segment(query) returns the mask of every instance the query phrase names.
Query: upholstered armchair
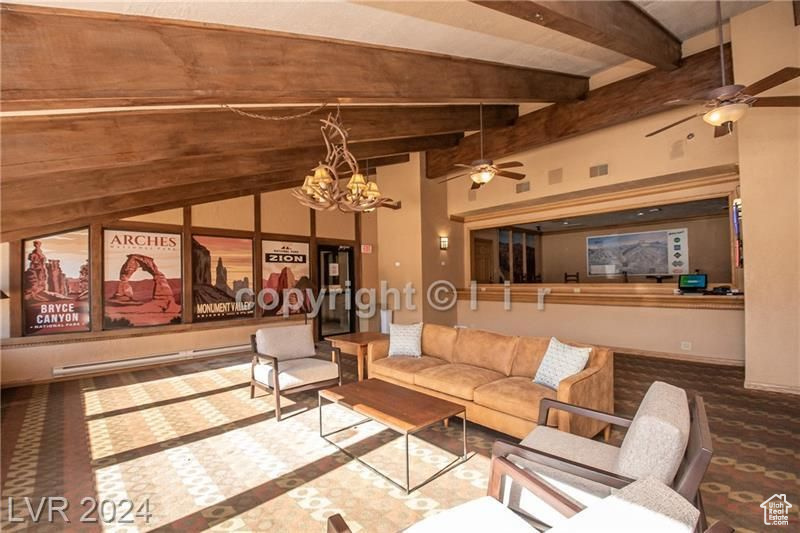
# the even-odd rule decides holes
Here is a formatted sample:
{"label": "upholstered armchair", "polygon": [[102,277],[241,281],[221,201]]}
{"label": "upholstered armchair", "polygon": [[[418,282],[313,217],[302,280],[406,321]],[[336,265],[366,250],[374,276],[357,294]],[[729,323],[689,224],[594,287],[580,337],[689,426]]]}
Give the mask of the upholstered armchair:
{"label": "upholstered armchair", "polygon": [[[543,399],[540,405],[539,424],[520,444],[498,441],[494,444],[493,455],[506,458],[535,475],[558,495],[553,498],[589,506],[638,479],[650,477],[668,486],[702,511],[702,503],[699,488],[713,454],[710,433],[702,398],[698,395],[689,400],[684,390],[662,382],[655,382],[650,387],[632,419],[548,399]],[[627,428],[626,434],[620,447],[556,430],[543,424],[552,408]],[[559,519],[548,512],[552,504],[540,498],[525,498],[518,493],[515,505],[532,515],[542,517],[545,522]],[[701,514],[700,530],[706,527]]]}
{"label": "upholstered armchair", "polygon": [[[475,532],[500,531],[507,533],[532,533],[543,531],[554,533],[637,532],[656,531],[662,533],[693,533],[703,521],[702,512],[676,492],[656,479],[649,477],[633,482],[611,495],[585,507],[570,500],[566,500],[538,476],[520,468],[508,459],[494,456],[492,460],[487,495],[433,515],[405,529],[409,533],[437,533],[443,531]],[[507,495],[505,488],[510,485],[520,486],[549,502],[562,520],[556,525],[552,526],[506,505]],[[328,518],[327,533],[351,533],[350,529],[340,513]],[[733,529],[719,522],[704,533],[732,533]]]}
{"label": "upholstered armchair", "polygon": [[338,348],[333,350],[333,362],[318,358],[313,337],[312,324],[269,327],[260,329],[251,337],[251,344],[254,354],[251,367],[250,398],[254,398],[256,388],[272,393],[274,398],[276,420],[281,421],[281,396],[304,391],[338,385],[342,383],[341,365],[341,354]]}

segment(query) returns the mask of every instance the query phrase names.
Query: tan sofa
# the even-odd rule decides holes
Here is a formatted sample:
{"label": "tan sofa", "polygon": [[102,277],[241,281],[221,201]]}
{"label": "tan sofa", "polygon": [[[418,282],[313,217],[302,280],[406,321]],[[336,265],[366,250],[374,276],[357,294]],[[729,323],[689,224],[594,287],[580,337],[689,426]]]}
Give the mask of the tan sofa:
{"label": "tan sofa", "polygon": [[[370,376],[464,405],[468,420],[522,439],[535,428],[541,398],[550,398],[607,412],[613,412],[613,352],[607,348],[593,346],[589,361],[584,370],[561,381],[556,391],[532,382],[550,341],[548,337],[518,337],[471,329],[459,329],[425,323],[422,335],[422,357],[388,357],[389,340],[373,341],[368,348],[368,367]],[[592,437],[609,427],[605,423],[552,409],[546,424],[577,435]],[[567,343],[576,346],[589,346],[577,343]]]}

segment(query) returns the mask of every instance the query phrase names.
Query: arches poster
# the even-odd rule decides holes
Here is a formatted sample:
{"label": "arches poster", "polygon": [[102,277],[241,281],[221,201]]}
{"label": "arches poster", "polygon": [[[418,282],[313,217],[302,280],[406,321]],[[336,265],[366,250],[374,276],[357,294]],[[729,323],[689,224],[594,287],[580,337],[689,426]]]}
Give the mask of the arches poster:
{"label": "arches poster", "polygon": [[104,230],[104,276],[103,291],[104,313],[104,329],[112,329],[181,323],[182,300],[182,252],[180,234],[116,230]]}
{"label": "arches poster", "polygon": [[23,281],[22,285],[24,306],[23,315],[24,335],[40,335],[54,333],[90,331],[90,301],[89,228],[75,230],[24,241],[23,274]]}

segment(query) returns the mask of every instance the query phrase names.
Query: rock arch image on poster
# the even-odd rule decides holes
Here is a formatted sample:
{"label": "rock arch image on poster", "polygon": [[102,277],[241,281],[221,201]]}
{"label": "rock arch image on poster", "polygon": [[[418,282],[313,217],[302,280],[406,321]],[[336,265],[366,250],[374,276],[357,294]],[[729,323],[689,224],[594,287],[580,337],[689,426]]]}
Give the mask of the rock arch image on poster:
{"label": "rock arch image on poster", "polygon": [[181,235],[177,234],[118,230],[104,230],[104,329],[113,329],[144,326],[152,326],[181,323],[182,291]]}
{"label": "rock arch image on poster", "polygon": [[[309,248],[309,243],[265,240],[262,243],[262,287],[264,291],[264,304],[269,308],[263,310],[263,316],[272,316],[284,314],[299,314],[311,312],[312,308],[311,298],[313,287],[310,277]],[[284,292],[290,289],[299,289],[301,293],[306,295],[302,302],[297,302],[297,294],[293,292]],[[277,301],[273,300],[277,294]]]}
{"label": "rock arch image on poster", "polygon": [[24,335],[39,335],[43,334],[90,331],[90,279],[89,256],[89,229],[86,228],[24,241],[24,259],[22,287],[23,291],[23,313]]}
{"label": "rock arch image on poster", "polygon": [[236,302],[236,293],[243,289],[253,289],[253,241],[249,239],[213,236],[193,235],[192,240],[192,271],[193,321],[217,320],[253,316],[254,300],[251,292]]}

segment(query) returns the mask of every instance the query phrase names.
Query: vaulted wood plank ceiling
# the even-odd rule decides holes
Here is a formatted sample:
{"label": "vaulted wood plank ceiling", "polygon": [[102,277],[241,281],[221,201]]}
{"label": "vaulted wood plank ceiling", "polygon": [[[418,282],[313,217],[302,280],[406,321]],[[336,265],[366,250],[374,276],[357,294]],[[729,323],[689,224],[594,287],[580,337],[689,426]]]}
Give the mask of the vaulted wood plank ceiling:
{"label": "vaulted wood plank ceiling", "polygon": [[[302,112],[305,106],[339,102],[358,158],[370,158],[373,167],[398,161],[384,156],[429,150],[429,172],[445,172],[454,158],[471,157],[476,140],[462,133],[478,129],[477,101],[505,104],[485,106],[484,115],[494,156],[580,132],[563,125],[554,135],[551,122],[584,113],[598,117],[596,106],[609,108],[609,100],[588,92],[588,76],[634,57],[666,70],[678,92],[704,78],[695,68],[676,67],[679,41],[668,32],[679,7],[661,17],[666,29],[628,2],[577,10],[568,2],[528,2],[528,13],[505,13],[470,2],[427,2],[249,3],[234,11],[217,3],[157,2],[70,3],[93,11],[24,6],[15,1],[0,7],[2,78],[0,82],[2,240],[17,239],[92,221],[103,221],[177,206],[295,186],[322,155],[318,120],[327,110],[293,121],[257,121],[220,109],[219,104],[255,104],[254,112],[277,116]],[[517,102],[562,102],[543,111],[517,118]],[[614,118],[590,120],[593,128],[640,115],[634,110]],[[634,36],[625,32],[627,26],[639,28]],[[536,20],[537,6],[548,19]]]}

